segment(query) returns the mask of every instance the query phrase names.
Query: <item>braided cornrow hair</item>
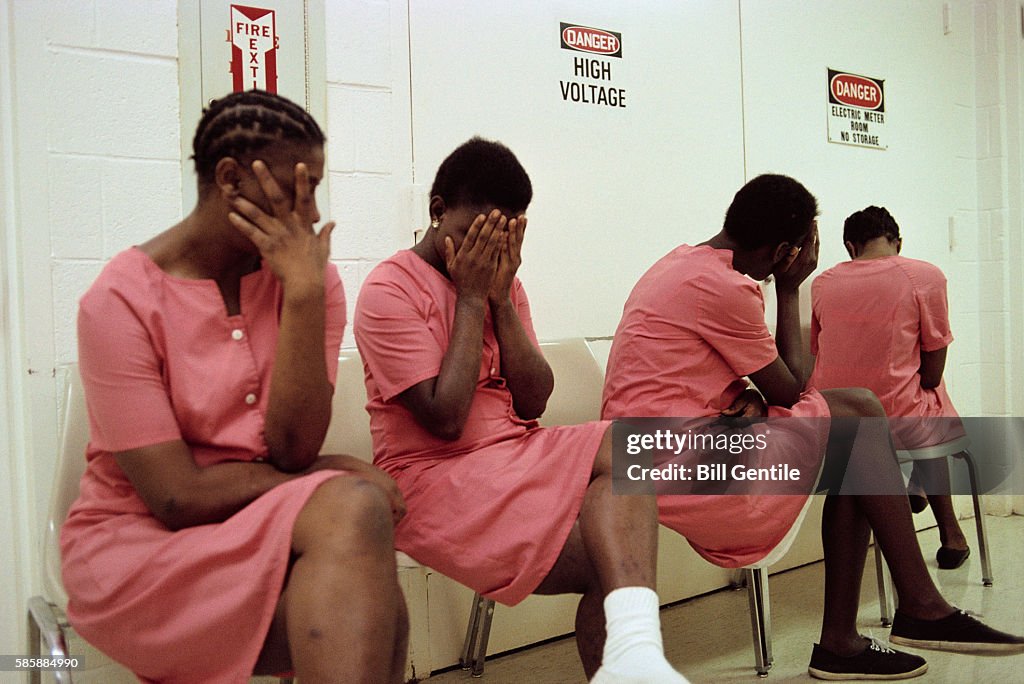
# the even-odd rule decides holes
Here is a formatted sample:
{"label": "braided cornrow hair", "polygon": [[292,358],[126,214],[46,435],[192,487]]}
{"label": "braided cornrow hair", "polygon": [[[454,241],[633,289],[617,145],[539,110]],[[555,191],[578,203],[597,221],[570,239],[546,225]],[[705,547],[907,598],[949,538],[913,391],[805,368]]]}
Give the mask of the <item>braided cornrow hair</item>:
{"label": "braided cornrow hair", "polygon": [[885,207],[869,206],[864,209],[850,215],[844,222],[844,242],[851,242],[855,244],[863,244],[875,238],[884,237],[891,241],[900,240],[900,230],[898,224]]}
{"label": "braided cornrow hair", "polygon": [[213,181],[215,166],[222,158],[233,157],[242,162],[248,157],[274,143],[285,140],[322,146],[326,139],[320,127],[309,113],[293,102],[279,95],[256,89],[233,93],[211,102],[203,112],[193,142],[193,159],[201,187]]}

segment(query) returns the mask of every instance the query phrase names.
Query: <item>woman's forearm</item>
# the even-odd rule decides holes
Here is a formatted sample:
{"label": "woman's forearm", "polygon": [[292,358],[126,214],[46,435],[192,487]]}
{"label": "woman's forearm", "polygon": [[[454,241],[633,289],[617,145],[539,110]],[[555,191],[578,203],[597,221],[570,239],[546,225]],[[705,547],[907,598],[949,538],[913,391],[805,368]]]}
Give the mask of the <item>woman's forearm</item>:
{"label": "woman's forearm", "polygon": [[295,472],[307,467],[314,461],[320,449],[330,421],[332,387],[327,374],[325,344],[325,298],[323,282],[286,289],[283,297],[279,330],[265,423],[265,436],[270,461],[281,470]]}

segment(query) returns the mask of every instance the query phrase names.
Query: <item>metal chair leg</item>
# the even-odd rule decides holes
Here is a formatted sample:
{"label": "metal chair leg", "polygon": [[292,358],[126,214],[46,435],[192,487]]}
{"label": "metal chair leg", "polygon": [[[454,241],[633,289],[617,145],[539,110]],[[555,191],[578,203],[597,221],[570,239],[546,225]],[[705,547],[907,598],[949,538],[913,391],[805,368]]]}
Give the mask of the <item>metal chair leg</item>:
{"label": "metal chair leg", "polygon": [[464,645],[460,661],[462,669],[470,670],[473,677],[479,677],[483,674],[490,628],[494,610],[494,601],[483,597],[477,592],[474,597]]}
{"label": "metal chair leg", "polygon": [[982,568],[982,582],[984,586],[989,587],[993,586],[993,578],[990,561],[988,543],[983,512],[982,512],[975,464],[969,452],[965,449],[961,454],[968,469],[972,495],[972,500],[975,516],[975,522],[977,530],[979,552]]}
{"label": "metal chair leg", "polygon": [[[29,643],[30,653],[34,656],[49,656],[62,659],[68,659],[68,650],[64,629],[66,625],[55,607],[40,596],[29,598],[28,608]],[[70,670],[58,670],[53,673],[56,684],[72,684],[72,675]],[[30,684],[39,684],[41,677],[40,670],[32,670],[29,674]],[[45,645],[46,653],[42,652]]]}
{"label": "metal chair leg", "polygon": [[746,570],[748,595],[755,659],[755,669],[759,677],[766,677],[773,663],[772,650],[770,607],[768,587],[768,568],[750,568]]}
{"label": "metal chair leg", "polygon": [[876,538],[874,544],[876,579],[878,589],[880,616],[881,626],[886,627],[891,626],[895,608],[895,591],[888,568]]}
{"label": "metal chair leg", "polygon": [[479,602],[481,598],[479,594],[474,594],[464,644],[460,658],[460,665],[462,669],[469,669],[471,665],[471,655],[475,648],[479,618],[480,614],[479,609]]}

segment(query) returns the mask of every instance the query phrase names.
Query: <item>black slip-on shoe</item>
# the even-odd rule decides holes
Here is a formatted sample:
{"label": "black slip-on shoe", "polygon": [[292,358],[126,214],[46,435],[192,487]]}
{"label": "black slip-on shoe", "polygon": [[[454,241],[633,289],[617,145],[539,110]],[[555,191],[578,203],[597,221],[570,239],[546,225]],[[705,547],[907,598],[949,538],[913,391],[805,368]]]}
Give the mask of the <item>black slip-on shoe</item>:
{"label": "black slip-on shoe", "polygon": [[919,620],[908,616],[897,610],[893,622],[890,638],[891,643],[919,648],[955,652],[988,655],[1006,655],[1024,652],[1024,637],[1010,634],[991,628],[961,609],[946,617],[936,620]]}
{"label": "black slip-on shoe", "polygon": [[928,506],[928,499],[924,496],[917,494],[908,494],[911,511],[916,514],[925,510]]}
{"label": "black slip-on shoe", "polygon": [[845,657],[837,655],[815,643],[807,672],[814,678],[833,681],[858,680],[896,680],[912,678],[924,674],[928,668],[926,661],[919,656],[894,650],[875,640],[864,638],[869,642],[864,651],[853,656]]}
{"label": "black slip-on shoe", "polygon": [[962,550],[944,546],[940,546],[936,553],[937,564],[940,569],[956,569],[963,565],[966,560],[970,555],[970,547]]}

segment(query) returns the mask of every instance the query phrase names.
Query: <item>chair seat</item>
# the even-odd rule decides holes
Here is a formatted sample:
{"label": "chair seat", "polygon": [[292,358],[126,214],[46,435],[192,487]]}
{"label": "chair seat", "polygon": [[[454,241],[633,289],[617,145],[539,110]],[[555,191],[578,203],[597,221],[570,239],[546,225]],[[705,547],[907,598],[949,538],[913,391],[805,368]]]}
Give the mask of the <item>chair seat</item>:
{"label": "chair seat", "polygon": [[403,552],[399,551],[395,551],[397,568],[402,569],[416,569],[424,567],[414,559]]}
{"label": "chair seat", "polygon": [[946,457],[967,450],[970,446],[970,438],[966,435],[952,441],[912,450],[896,450],[897,457],[900,462],[905,462],[917,460],[929,460]]}

